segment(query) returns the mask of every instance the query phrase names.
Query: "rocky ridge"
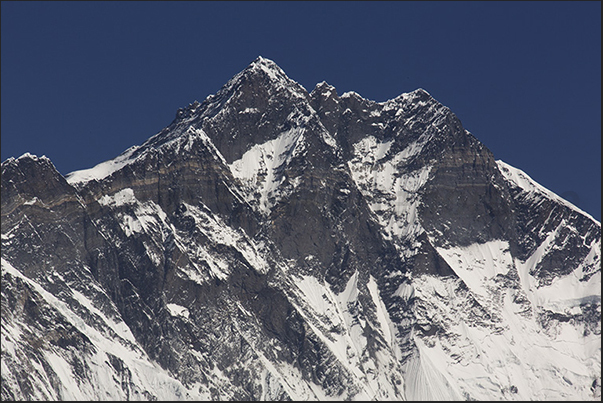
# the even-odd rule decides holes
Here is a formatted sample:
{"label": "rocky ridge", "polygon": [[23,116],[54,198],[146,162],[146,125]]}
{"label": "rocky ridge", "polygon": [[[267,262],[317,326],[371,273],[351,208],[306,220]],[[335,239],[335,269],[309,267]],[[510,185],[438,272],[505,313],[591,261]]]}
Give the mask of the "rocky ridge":
{"label": "rocky ridge", "polygon": [[370,101],[353,92],[338,95],[334,87],[322,82],[309,93],[271,61],[260,57],[204,101],[179,110],[173,122],[149,140],[94,168],[62,176],[47,158],[28,155],[2,162],[2,399],[222,399],[245,400],[367,399],[598,399],[600,395],[600,223],[531,180],[526,174],[494,158],[491,152],[463,127],[457,116],[421,89],[384,102]]}

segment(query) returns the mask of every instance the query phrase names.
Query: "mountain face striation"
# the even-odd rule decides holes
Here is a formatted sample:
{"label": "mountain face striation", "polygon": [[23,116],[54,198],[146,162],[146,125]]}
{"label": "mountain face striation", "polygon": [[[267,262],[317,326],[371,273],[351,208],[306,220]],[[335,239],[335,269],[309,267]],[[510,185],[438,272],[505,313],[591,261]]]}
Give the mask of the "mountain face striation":
{"label": "mountain face striation", "polygon": [[225,400],[344,400],[508,400],[553,399],[599,400],[601,396],[601,223],[533,181],[527,174],[493,157],[450,110],[421,89],[378,103],[350,91],[341,95],[324,81],[309,93],[271,61],[260,57],[209,98],[179,110],[173,122],[146,142],[92,168],[61,175],[48,158],[27,154],[1,163],[2,304],[1,399],[152,400],[220,399]]}

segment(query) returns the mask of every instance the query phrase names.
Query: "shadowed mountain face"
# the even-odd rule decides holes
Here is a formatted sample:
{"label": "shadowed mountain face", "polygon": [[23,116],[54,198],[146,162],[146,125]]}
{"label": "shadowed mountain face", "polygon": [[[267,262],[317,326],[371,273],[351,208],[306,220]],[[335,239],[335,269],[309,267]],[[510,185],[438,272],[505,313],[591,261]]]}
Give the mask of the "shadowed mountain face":
{"label": "shadowed mountain face", "polygon": [[525,173],[495,159],[491,152],[463,127],[458,118],[421,88],[380,104],[352,92],[340,95],[324,81],[309,93],[271,61],[260,57],[229,81],[219,92],[178,111],[173,122],[149,140],[98,166],[62,176],[48,159],[27,154],[2,162],[2,399],[194,399],[249,400],[366,399],[600,399],[600,334],[601,225],[593,218],[531,180]]}

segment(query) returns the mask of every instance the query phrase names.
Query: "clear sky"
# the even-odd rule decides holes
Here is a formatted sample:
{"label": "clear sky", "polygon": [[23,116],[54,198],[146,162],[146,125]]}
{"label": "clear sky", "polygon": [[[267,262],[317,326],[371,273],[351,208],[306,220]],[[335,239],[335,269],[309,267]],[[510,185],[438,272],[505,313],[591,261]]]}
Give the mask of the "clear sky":
{"label": "clear sky", "polygon": [[287,74],[311,92],[317,82],[326,81],[341,93],[352,90],[371,100],[383,101],[421,87],[457,114],[464,126],[492,151],[495,157],[525,171],[539,183],[571,201],[601,221],[601,2],[342,2],[1,2],[1,160],[28,152],[49,157],[63,175],[112,158],[160,131],[174,119],[176,110],[196,100],[203,101],[259,55],[275,61]]}

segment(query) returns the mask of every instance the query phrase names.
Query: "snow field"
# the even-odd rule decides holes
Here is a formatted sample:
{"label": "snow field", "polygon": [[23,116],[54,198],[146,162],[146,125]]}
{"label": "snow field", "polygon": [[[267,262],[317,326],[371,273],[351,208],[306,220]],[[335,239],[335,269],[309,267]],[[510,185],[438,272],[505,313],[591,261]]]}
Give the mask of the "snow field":
{"label": "snow field", "polygon": [[[580,303],[591,298],[600,298],[600,272],[593,275],[587,283],[581,282],[582,272],[577,270],[569,275],[555,279],[550,286],[537,288],[535,279],[528,273],[538,262],[550,242],[546,239],[532,257],[524,263],[511,258],[506,241],[495,240],[484,244],[476,244],[461,248],[437,248],[438,252],[456,273],[490,316],[491,322],[472,319],[467,297],[454,286],[456,280],[426,276],[415,279],[415,288],[421,308],[422,321],[435,324],[448,322],[447,333],[426,337],[414,336],[421,355],[426,354],[442,375],[457,385],[462,396],[480,400],[569,399],[592,400],[590,386],[596,373],[600,374],[600,335],[590,334],[584,337],[584,326],[561,321],[554,324],[552,329],[545,331],[538,322],[538,313],[544,308],[567,313],[578,313]],[[517,270],[519,277],[514,288],[502,287],[497,282],[498,276],[507,274],[509,270]],[[526,316],[524,305],[514,302],[516,293],[527,295],[533,313]]]}
{"label": "snow field", "polygon": [[282,165],[287,166],[293,158],[305,151],[304,128],[295,127],[281,134],[275,139],[259,145],[255,145],[250,149],[238,160],[229,165],[233,175],[241,181],[247,191],[247,201],[253,205],[256,198],[255,193],[259,192],[258,208],[265,213],[269,212],[274,203],[270,198],[275,197],[279,199],[277,189],[284,179],[280,172]]}
{"label": "snow field", "polygon": [[420,201],[417,192],[428,180],[432,167],[427,165],[418,170],[406,173],[403,166],[414,156],[421,152],[424,145],[430,139],[430,135],[424,135],[397,154],[388,159],[386,158],[394,141],[379,142],[374,136],[368,136],[354,145],[355,157],[348,164],[354,180],[363,194],[370,202],[369,206],[376,215],[386,234],[389,239],[400,239],[420,235],[423,230],[417,218],[417,211]]}
{"label": "snow field", "polygon": [[185,307],[172,303],[171,303],[166,304],[166,305],[172,316],[181,316],[188,319],[189,315],[190,315],[189,310]]}
{"label": "snow field", "polygon": [[489,299],[491,293],[489,289],[495,289],[499,287],[492,281],[497,275],[505,275],[513,266],[513,259],[510,253],[508,242],[500,240],[495,240],[482,244],[473,244],[467,247],[456,247],[447,249],[439,247],[435,248],[448,264],[472,291],[485,299]]}
{"label": "snow field", "polygon": [[119,170],[125,166],[133,162],[132,155],[139,147],[135,146],[130,148],[114,159],[103,162],[89,169],[80,170],[69,173],[65,177],[68,183],[72,185],[84,184],[89,181],[94,180],[101,180]]}
{"label": "snow field", "polygon": [[590,215],[569,202],[563,198],[557,195],[536,182],[523,171],[508,164],[501,160],[496,161],[500,171],[507,180],[519,187],[524,191],[531,194],[531,197],[543,197],[547,199],[551,199],[564,205],[579,213],[588,217],[595,222],[602,224],[597,221]]}
{"label": "snow field", "polygon": [[[367,285],[377,317],[377,323],[371,324],[364,320],[362,313],[357,311],[360,306],[358,300],[358,272],[355,272],[349,280],[343,292],[337,295],[332,292],[328,284],[319,282],[314,276],[302,276],[294,283],[298,291],[292,301],[317,336],[326,344],[346,370],[356,378],[356,382],[361,388],[361,392],[354,396],[354,400],[373,399],[400,399],[403,382],[400,369],[395,357],[399,357],[399,350],[394,338],[394,328],[379,296],[375,280],[371,277]],[[367,351],[368,343],[363,331],[368,325],[381,333],[386,344],[376,350],[374,358],[370,358]],[[398,393],[392,383],[395,378],[399,382]]]}

